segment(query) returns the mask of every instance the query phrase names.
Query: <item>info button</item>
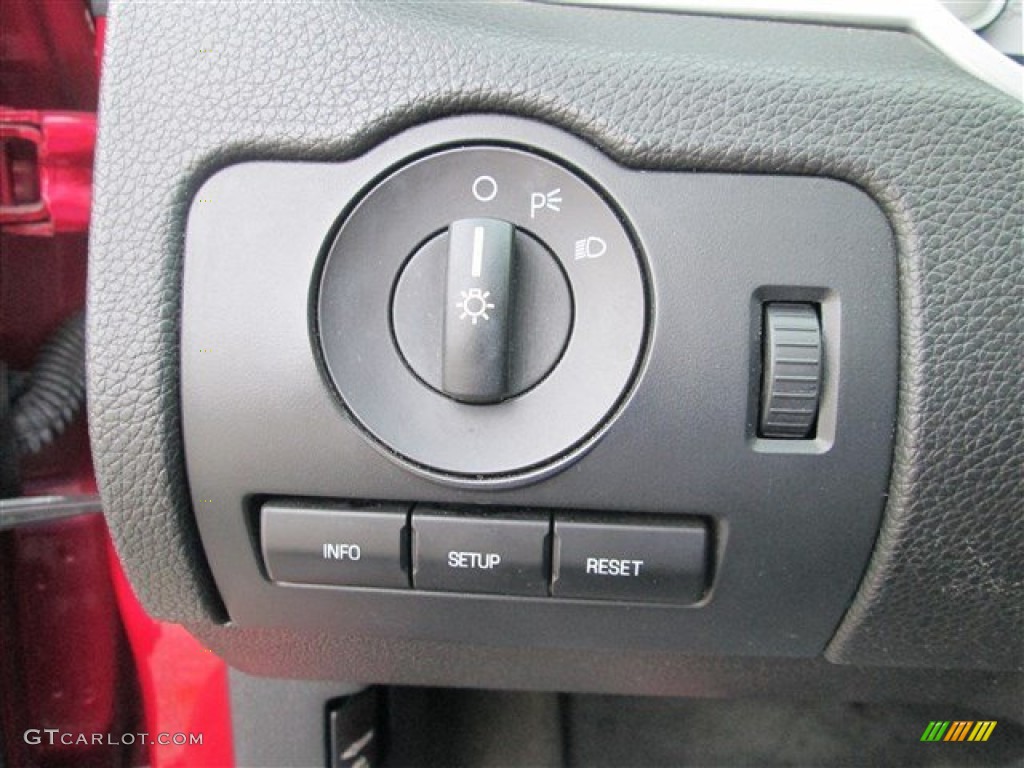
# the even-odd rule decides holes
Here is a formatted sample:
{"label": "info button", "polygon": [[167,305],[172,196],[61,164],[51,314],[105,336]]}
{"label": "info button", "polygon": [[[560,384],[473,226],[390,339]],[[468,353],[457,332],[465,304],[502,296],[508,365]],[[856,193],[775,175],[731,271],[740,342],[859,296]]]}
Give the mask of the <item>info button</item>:
{"label": "info button", "polygon": [[705,586],[708,536],[705,525],[699,522],[651,523],[590,521],[569,516],[555,516],[552,595],[558,597],[650,602],[693,603],[701,599]]}
{"label": "info button", "polygon": [[413,542],[413,584],[415,589],[426,590],[536,596],[547,596],[547,559],[546,554],[549,523],[547,516],[501,514],[497,515],[473,515],[450,512],[445,510],[416,508],[412,516]]}
{"label": "info button", "polygon": [[408,576],[403,567],[403,532],[406,524],[407,506],[381,505],[370,507],[314,507],[286,502],[272,502],[262,506],[261,525],[262,547],[268,574],[275,581],[296,583],[389,588],[408,588]]}

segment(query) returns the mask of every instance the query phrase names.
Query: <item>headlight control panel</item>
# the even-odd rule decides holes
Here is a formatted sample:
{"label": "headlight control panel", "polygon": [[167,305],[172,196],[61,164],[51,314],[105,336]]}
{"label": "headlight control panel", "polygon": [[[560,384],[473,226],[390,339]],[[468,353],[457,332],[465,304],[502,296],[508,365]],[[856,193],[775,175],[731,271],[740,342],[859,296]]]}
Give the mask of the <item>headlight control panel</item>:
{"label": "headlight control panel", "polygon": [[307,628],[346,636],[514,646],[632,648],[706,654],[810,656],[821,653],[854,595],[873,547],[887,491],[893,443],[898,378],[897,261],[888,220],[869,194],[837,179],[659,171],[657,159],[632,168],[566,131],[520,119],[482,114],[438,120],[383,139],[357,156],[305,162],[268,158],[231,165],[213,174],[195,193],[186,225],[181,326],[182,429],[195,516],[209,565],[232,624]]}

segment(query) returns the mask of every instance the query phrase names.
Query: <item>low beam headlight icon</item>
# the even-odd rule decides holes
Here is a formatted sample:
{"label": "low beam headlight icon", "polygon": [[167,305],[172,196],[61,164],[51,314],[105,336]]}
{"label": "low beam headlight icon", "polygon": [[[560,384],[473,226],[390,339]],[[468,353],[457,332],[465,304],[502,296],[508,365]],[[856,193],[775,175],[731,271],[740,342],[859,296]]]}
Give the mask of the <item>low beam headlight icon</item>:
{"label": "low beam headlight icon", "polygon": [[575,241],[574,255],[575,260],[588,259],[595,259],[601,257],[607,250],[607,242],[599,237],[591,236]]}

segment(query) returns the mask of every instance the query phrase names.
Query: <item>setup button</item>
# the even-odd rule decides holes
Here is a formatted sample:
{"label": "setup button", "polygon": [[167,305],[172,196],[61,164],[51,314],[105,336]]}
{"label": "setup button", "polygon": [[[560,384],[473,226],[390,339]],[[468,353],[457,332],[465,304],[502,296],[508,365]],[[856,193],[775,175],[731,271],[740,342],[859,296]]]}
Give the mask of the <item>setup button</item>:
{"label": "setup button", "polygon": [[458,592],[535,596],[547,596],[547,539],[550,527],[548,515],[487,514],[473,515],[459,514],[445,510],[415,508],[412,515],[413,585],[415,589]]}

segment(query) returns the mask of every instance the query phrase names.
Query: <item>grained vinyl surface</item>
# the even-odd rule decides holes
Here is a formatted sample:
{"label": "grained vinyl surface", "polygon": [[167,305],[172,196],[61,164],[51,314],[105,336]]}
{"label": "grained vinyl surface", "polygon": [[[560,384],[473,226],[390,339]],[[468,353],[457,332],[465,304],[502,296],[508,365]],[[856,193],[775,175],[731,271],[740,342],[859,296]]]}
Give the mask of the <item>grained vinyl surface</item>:
{"label": "grained vinyl surface", "polygon": [[[901,385],[895,465],[883,525],[864,583],[827,654],[832,661],[860,664],[995,668],[1021,665],[1024,630],[1024,439],[1024,309],[1021,177],[1024,148],[1020,105],[957,70],[916,40],[899,33],[501,3],[473,4],[123,3],[112,8],[104,72],[89,285],[89,416],[97,470],[113,535],[133,584],[147,608],[157,616],[202,625],[222,618],[189,508],[178,408],[178,321],[184,218],[191,192],[215,169],[244,158],[344,159],[412,123],[449,113],[502,111],[549,121],[594,143],[623,164],[637,167],[820,174],[846,179],[870,191],[889,213],[900,245]],[[302,654],[330,647],[311,637]]]}

